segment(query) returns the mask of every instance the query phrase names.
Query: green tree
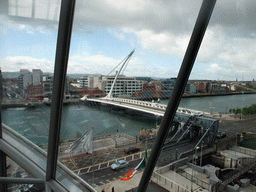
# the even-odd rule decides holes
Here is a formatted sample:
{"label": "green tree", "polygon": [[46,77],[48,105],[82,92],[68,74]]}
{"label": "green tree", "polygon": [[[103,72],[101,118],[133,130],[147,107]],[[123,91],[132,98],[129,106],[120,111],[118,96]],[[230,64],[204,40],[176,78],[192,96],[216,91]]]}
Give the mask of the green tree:
{"label": "green tree", "polygon": [[40,141],[37,141],[36,145],[40,147],[41,149],[43,146]]}
{"label": "green tree", "polygon": [[65,140],[61,139],[59,141],[59,145],[61,145],[64,141]]}
{"label": "green tree", "polygon": [[75,139],[76,138],[77,139],[81,137],[83,135],[78,131],[76,131]]}

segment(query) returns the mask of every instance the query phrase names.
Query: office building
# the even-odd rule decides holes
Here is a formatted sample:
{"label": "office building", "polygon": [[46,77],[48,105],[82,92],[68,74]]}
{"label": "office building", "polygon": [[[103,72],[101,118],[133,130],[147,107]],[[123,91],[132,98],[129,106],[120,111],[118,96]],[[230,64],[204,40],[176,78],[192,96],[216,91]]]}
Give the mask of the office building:
{"label": "office building", "polygon": [[33,85],[40,85],[42,82],[43,72],[39,69],[33,69],[32,72],[32,76],[33,80],[32,78]]}
{"label": "office building", "polygon": [[[142,85],[141,81],[139,81],[134,77],[127,77],[123,75],[120,75],[117,79],[117,80],[114,86],[112,94],[114,95],[112,96],[123,96],[121,95],[128,96],[132,96],[136,93],[134,92],[141,91],[142,89]],[[107,95],[110,91],[115,78],[115,76],[103,76],[102,79],[102,88],[104,91],[105,95]]]}

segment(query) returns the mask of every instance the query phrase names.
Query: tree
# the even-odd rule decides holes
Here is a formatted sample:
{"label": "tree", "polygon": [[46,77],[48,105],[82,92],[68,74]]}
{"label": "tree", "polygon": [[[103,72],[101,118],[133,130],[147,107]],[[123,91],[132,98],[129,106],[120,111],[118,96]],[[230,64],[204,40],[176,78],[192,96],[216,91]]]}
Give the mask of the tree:
{"label": "tree", "polygon": [[76,131],[75,139],[76,138],[77,139],[81,137],[83,135],[78,131]]}

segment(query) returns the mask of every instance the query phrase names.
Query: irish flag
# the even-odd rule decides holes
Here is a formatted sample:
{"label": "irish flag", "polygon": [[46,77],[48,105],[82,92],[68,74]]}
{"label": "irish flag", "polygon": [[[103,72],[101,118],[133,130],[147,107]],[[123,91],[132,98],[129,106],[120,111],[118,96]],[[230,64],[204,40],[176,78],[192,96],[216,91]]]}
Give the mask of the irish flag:
{"label": "irish flag", "polygon": [[122,178],[119,180],[125,181],[131,179],[139,169],[145,167],[146,165],[147,154],[147,150],[145,151],[145,155],[144,157],[138,165],[133,169],[127,173],[126,174],[126,178]]}

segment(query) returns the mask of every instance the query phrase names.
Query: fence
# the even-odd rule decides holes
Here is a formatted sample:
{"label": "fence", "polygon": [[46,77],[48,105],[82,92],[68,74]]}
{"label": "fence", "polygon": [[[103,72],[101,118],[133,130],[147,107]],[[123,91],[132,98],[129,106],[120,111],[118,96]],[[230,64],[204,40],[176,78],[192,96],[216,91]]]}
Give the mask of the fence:
{"label": "fence", "polygon": [[[94,137],[94,140],[99,140],[108,138],[112,138],[115,142],[115,147],[120,147],[132,144],[136,144],[138,141],[138,137],[136,136],[137,137],[132,136],[122,133],[117,133],[119,134],[110,135],[112,134],[103,135]],[[126,140],[122,139],[117,139],[120,138],[126,138]]]}
{"label": "fence", "polygon": [[242,153],[248,155],[255,157],[256,157],[256,150],[254,150],[242,147],[233,147],[232,150],[234,150],[234,151]]}
{"label": "fence", "polygon": [[203,188],[208,190],[209,192],[211,189],[211,185],[203,181],[188,173],[184,171],[185,172],[177,170],[176,172],[180,175],[191,181],[199,186],[201,186]]}
{"label": "fence", "polygon": [[151,179],[154,182],[162,186],[164,186],[164,188],[170,191],[175,192],[187,192],[191,191],[187,189],[178,184],[167,178],[159,174],[160,173],[153,172]]}
{"label": "fence", "polygon": [[[88,172],[87,173],[92,171],[93,170],[101,169],[102,167],[106,168],[104,167],[110,167],[111,165],[112,164],[118,161],[119,160],[123,160],[130,161],[130,162],[135,160],[143,158],[145,155],[145,151],[140,152],[136,153],[135,153],[131,155],[126,156],[111,160],[101,163],[93,165],[86,167],[81,168],[79,169],[73,170],[77,175],[84,174],[84,172]],[[148,149],[147,154],[150,155],[151,150],[149,150]]]}

